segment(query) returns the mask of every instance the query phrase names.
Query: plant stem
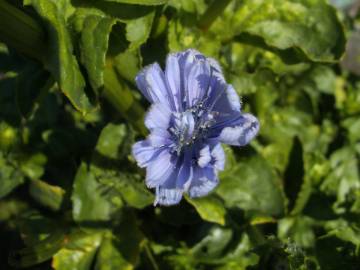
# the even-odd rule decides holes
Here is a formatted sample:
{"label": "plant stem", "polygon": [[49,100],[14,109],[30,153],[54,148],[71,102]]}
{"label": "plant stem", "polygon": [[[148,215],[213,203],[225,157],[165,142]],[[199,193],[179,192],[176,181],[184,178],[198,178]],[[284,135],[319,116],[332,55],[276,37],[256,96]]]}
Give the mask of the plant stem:
{"label": "plant stem", "polygon": [[109,60],[106,67],[104,71],[104,80],[105,88],[104,86],[103,96],[112,104],[114,108],[118,110],[124,118],[130,122],[142,135],[146,135],[146,131],[145,127],[143,123],[144,111],[140,104],[135,100],[133,95],[131,91],[123,80],[119,79],[119,76]]}
{"label": "plant stem", "polygon": [[213,1],[210,5],[206,11],[201,17],[199,21],[198,26],[205,31],[208,30],[217,17],[222,14],[226,7],[230,2],[232,0],[213,0]]}
{"label": "plant stem", "polygon": [[149,246],[148,241],[146,241],[144,245],[144,247],[146,254],[147,255],[154,270],[159,270],[159,268],[154,257],[153,256],[151,250]]}

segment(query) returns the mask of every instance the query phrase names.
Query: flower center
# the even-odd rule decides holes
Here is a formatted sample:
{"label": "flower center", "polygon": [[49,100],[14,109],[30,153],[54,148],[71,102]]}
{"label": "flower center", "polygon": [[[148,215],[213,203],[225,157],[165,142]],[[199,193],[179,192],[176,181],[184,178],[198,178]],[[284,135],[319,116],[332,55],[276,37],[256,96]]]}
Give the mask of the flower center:
{"label": "flower center", "polygon": [[216,121],[215,119],[219,112],[209,111],[204,108],[202,103],[200,103],[195,106],[181,113],[174,113],[174,120],[169,130],[169,131],[173,137],[174,141],[173,151],[180,155],[186,147],[191,147],[196,143],[204,141],[207,137],[208,131],[211,127]]}

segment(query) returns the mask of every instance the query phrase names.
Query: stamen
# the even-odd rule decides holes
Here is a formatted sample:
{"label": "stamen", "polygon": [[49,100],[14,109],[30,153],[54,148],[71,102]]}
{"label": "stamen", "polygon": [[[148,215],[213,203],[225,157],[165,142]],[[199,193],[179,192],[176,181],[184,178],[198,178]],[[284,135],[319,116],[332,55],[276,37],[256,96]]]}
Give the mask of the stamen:
{"label": "stamen", "polygon": [[[216,111],[210,111],[206,108],[204,108],[204,101],[203,101],[196,104],[196,105],[182,113],[174,114],[176,118],[175,122],[173,127],[169,128],[169,131],[172,135],[176,143],[173,147],[174,151],[177,155],[181,155],[185,147],[193,147],[193,145],[207,138],[208,134],[208,130],[216,123],[216,118],[220,113]],[[192,127],[190,127],[187,118],[189,117],[189,113],[191,113],[194,122]],[[189,134],[189,129],[191,128],[191,134]]]}

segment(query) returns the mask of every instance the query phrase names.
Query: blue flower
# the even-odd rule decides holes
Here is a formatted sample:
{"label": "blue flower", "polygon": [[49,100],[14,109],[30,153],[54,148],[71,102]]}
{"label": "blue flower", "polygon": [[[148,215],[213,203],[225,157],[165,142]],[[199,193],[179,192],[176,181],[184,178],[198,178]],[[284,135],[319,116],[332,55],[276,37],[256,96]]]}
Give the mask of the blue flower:
{"label": "blue flower", "polygon": [[139,166],[146,169],[146,185],[150,188],[155,188],[156,196],[154,204],[171,205],[179,203],[185,191],[191,198],[205,196],[218,185],[218,172],[224,169],[225,157],[221,143],[239,146],[246,145],[257,133],[259,129],[259,122],[252,114],[241,113],[241,102],[234,88],[226,82],[219,65],[214,59],[208,58],[195,50],[190,49],[182,52],[171,54],[167,57],[165,73],[156,62],[144,68],[136,77],[136,83],[142,93],[152,104],[145,118],[145,124],[151,133],[146,140],[140,141],[133,145],[132,152]]}

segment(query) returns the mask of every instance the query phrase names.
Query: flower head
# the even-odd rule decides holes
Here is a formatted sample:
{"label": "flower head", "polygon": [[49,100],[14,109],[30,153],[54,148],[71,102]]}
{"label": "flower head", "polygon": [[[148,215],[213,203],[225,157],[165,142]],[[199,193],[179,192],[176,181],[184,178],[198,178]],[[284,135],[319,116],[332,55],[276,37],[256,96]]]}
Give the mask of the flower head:
{"label": "flower head", "polygon": [[137,75],[136,80],[137,85],[141,92],[152,104],[145,118],[145,124],[151,133],[146,140],[140,141],[133,145],[132,152],[139,166],[146,168],[146,183],[148,187],[156,189],[156,198],[154,204],[171,205],[179,203],[184,192],[188,193],[191,198],[205,196],[218,185],[218,172],[224,169],[225,157],[221,143],[239,146],[246,145],[257,133],[259,129],[259,124],[256,118],[250,114],[242,113],[240,99],[232,86],[226,83],[219,64],[213,59],[207,58],[196,50],[190,49],[182,52],[171,54],[167,57],[165,73],[157,63],[146,67]]}

